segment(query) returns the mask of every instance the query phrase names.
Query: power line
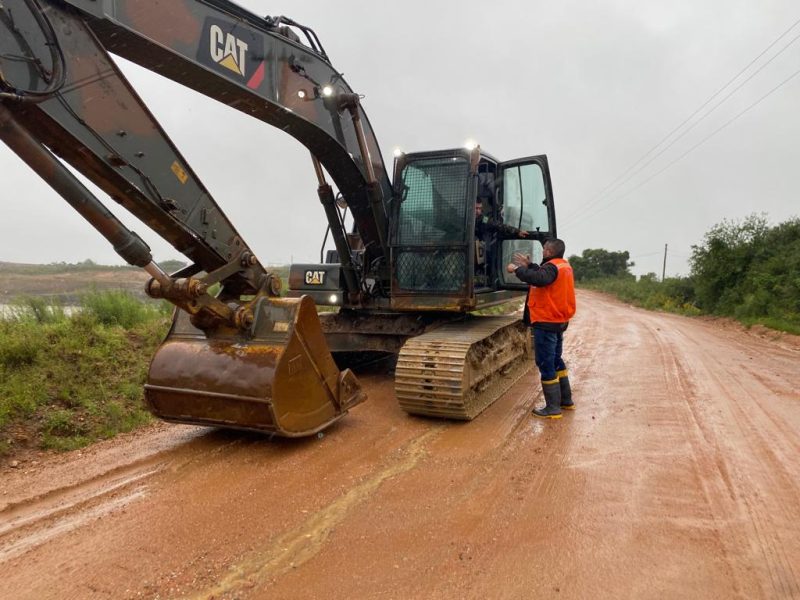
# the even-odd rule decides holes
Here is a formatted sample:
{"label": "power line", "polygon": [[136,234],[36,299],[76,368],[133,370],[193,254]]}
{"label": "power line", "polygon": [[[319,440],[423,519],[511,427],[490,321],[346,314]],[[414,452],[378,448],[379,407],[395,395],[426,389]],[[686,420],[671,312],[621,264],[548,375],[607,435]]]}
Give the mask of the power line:
{"label": "power line", "polygon": [[590,216],[594,216],[605,210],[614,203],[628,196],[665,171],[727,127],[737,120],[747,112],[759,104],[791,80],[800,74],[799,69],[746,108],[730,119],[669,163],[664,167],[651,175],[623,194],[612,198],[607,204],[592,212],[581,215],[572,222],[578,222]]}
{"label": "power line", "polygon": [[580,210],[584,210],[602,198],[606,193],[615,188],[619,188],[632,178],[661,155],[729,98],[744,85],[793,44],[800,36],[796,36],[722,100],[667,146],[649,161],[625,179],[625,177],[644,160],[685,125],[713,100],[745,72],[800,23],[800,18],[776,38],[763,50],[726,83],[715,92],[693,112],[667,134],[643,155],[632,164],[621,174],[588,201],[585,205],[566,216],[565,223],[571,222]]}
{"label": "power line", "polygon": [[706,118],[717,108],[725,102],[782,53],[792,44],[800,38],[800,33],[790,41],[790,42],[763,64],[746,79],[732,90],[708,111],[693,123],[650,159],[642,165],[628,177],[617,185],[615,188],[619,189],[658,158],[662,155]]}
{"label": "power line", "polygon": [[644,254],[637,255],[635,256],[631,256],[630,259],[631,260],[657,255],[661,255],[662,251],[660,250],[658,251],[652,252]]}

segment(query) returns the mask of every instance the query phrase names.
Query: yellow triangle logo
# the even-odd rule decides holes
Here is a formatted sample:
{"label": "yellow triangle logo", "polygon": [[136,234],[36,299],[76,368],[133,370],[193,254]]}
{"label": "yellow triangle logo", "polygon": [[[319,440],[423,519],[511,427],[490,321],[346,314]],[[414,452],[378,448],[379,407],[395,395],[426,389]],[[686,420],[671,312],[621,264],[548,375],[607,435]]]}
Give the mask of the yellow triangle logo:
{"label": "yellow triangle logo", "polygon": [[223,60],[219,62],[220,65],[225,67],[236,73],[241,76],[243,75],[232,54],[228,54]]}

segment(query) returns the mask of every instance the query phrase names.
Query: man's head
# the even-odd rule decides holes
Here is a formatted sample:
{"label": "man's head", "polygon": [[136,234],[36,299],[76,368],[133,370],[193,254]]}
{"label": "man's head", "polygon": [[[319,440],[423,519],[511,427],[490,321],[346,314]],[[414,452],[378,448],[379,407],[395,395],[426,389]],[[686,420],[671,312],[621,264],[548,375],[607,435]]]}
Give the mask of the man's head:
{"label": "man's head", "polygon": [[483,213],[483,202],[482,198],[478,198],[476,202],[475,209],[475,214],[476,218],[481,217]]}
{"label": "man's head", "polygon": [[544,242],[543,251],[543,259],[548,260],[554,258],[563,258],[565,251],[565,245],[562,240],[555,238],[551,238]]}

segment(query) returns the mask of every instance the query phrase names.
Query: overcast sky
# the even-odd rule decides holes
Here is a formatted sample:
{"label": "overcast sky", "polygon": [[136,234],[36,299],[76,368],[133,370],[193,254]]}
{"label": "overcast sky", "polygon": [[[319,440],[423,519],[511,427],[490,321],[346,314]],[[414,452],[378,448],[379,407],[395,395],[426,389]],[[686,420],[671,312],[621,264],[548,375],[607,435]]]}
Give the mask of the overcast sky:
{"label": "overcast sky", "polygon": [[[468,0],[383,2],[278,0],[269,2],[239,0],[256,13],[288,16],[316,30],[332,61],[356,91],[365,96],[363,103],[389,164],[394,146],[409,151],[456,147],[471,137],[501,160],[537,154],[549,155],[559,226],[569,254],[592,248],[630,251],[638,273],[660,270],[665,242],[669,244],[667,274],[686,273],[689,250],[714,223],[763,211],[774,223],[799,215],[800,161],[800,74],[681,159],[675,160],[800,69],[800,27],[800,23],[689,122],[690,126],[784,47],[784,51],[666,151],[645,154],[800,18],[797,0],[706,0],[498,1],[491,3]],[[124,62],[123,69],[262,262],[316,261],[325,225],[308,152],[288,135]],[[0,261],[44,263],[90,259],[110,265],[121,262],[110,246],[4,146],[0,145],[3,217],[0,221]],[[180,258],[179,254],[142,225],[131,219],[125,221],[152,246],[157,259]]]}

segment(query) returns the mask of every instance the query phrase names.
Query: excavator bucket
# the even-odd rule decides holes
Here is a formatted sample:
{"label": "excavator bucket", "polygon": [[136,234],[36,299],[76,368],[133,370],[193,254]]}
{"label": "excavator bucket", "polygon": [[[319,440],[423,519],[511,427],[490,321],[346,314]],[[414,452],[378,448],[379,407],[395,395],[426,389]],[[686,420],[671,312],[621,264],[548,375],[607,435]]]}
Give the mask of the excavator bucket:
{"label": "excavator bucket", "polygon": [[145,389],[145,398],[150,412],[167,421],[267,432],[286,437],[297,437],[315,434],[338,420],[353,406],[363,401],[366,397],[353,373],[348,369],[339,372],[329,351],[313,301],[308,296],[297,299],[258,299],[253,310],[254,319],[248,335],[232,330],[207,333],[194,327],[186,313],[177,310],[170,332],[152,360]]}

